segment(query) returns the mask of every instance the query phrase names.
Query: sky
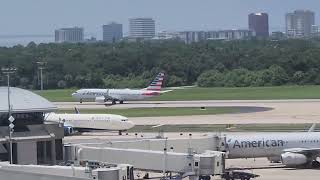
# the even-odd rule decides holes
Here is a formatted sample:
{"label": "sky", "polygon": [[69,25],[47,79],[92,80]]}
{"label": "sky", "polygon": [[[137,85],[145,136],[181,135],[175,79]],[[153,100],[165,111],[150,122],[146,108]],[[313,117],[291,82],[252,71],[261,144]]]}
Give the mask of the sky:
{"label": "sky", "polygon": [[317,18],[320,13],[320,0],[0,0],[1,4],[0,9],[0,35],[53,35],[54,30],[58,28],[78,26],[85,28],[85,34],[101,39],[102,33],[102,25],[114,21],[123,24],[124,30],[124,34],[128,34],[128,19],[135,17],[151,17],[155,19],[156,23],[156,31],[169,30],[177,31],[186,30],[210,30],[233,29],[245,29],[248,25],[248,14],[252,12],[267,12],[269,16],[270,31],[281,30],[285,29],[285,22],[284,17],[285,13],[293,11],[297,9],[308,9],[316,12],[316,23],[319,24],[320,19]]}

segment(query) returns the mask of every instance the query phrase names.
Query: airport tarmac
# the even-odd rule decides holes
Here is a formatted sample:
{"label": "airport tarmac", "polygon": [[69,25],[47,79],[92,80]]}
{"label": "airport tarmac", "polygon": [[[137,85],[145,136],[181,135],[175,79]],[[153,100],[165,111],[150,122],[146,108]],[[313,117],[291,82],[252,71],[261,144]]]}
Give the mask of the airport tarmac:
{"label": "airport tarmac", "polygon": [[56,102],[55,105],[57,105],[59,109],[72,109],[76,107],[80,109],[94,109],[117,108],[144,108],[167,107],[242,107],[249,107],[270,108],[266,111],[257,111],[233,114],[206,115],[186,116],[155,117],[133,117],[129,119],[137,125],[149,125],[170,124],[174,125],[183,124],[268,124],[266,123],[274,124],[281,123],[285,124],[292,123],[300,124],[311,123],[320,123],[320,100],[314,99],[307,99],[305,100],[218,100],[196,101],[145,101],[129,102],[125,104],[119,104],[112,106],[107,106],[93,102],[86,102],[81,104],[78,102]]}
{"label": "airport tarmac", "polygon": [[255,179],[264,180],[282,180],[286,179],[295,180],[312,180],[319,179],[320,175],[320,170],[318,169],[302,169],[288,168],[284,167],[280,164],[275,164],[271,163],[265,158],[258,158],[254,159],[230,159],[226,160],[226,167],[229,168],[240,168],[249,169],[248,171],[252,173],[260,175],[260,177]]}

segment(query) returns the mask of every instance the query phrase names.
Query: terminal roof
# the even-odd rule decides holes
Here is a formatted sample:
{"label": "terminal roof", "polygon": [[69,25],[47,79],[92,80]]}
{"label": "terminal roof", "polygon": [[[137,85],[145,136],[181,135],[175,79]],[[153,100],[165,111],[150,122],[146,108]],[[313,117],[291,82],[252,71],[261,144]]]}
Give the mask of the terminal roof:
{"label": "terminal roof", "polygon": [[[50,112],[55,111],[58,109],[55,105],[44,98],[30,91],[26,90],[20,88],[10,87],[10,103],[12,106],[12,111],[13,113],[44,112]],[[0,87],[0,113],[4,113],[8,112],[8,88],[6,87]]]}

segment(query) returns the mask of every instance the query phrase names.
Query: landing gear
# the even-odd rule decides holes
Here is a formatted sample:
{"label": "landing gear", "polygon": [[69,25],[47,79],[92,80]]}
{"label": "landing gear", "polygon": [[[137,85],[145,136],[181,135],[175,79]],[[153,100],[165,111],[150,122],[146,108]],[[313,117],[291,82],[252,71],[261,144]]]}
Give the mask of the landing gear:
{"label": "landing gear", "polygon": [[116,100],[112,100],[112,104],[115,105],[116,104]]}
{"label": "landing gear", "polygon": [[122,136],[120,135],[122,135],[122,131],[120,129],[118,135]]}
{"label": "landing gear", "polygon": [[83,102],[81,98],[80,101],[81,104]]}
{"label": "landing gear", "polygon": [[121,99],[120,104],[123,104],[125,102],[122,100]]}

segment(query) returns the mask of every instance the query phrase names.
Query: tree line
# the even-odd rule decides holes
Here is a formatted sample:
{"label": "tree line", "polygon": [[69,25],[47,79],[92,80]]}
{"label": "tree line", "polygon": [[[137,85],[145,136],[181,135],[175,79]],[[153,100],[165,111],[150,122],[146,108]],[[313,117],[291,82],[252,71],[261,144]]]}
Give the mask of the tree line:
{"label": "tree line", "polygon": [[[268,86],[294,84],[300,85],[311,84],[320,84],[320,39],[314,39],[305,40],[299,39],[289,39],[280,41],[262,40],[211,41],[188,44],[178,41],[121,42],[113,44],[103,43],[79,43],[75,44],[67,43],[58,44],[54,43],[44,44],[36,44],[32,42],[26,46],[0,47],[0,67],[16,67],[17,71],[11,79],[12,85],[30,89],[39,89],[39,72],[36,61],[47,61],[43,74],[45,89],[68,88],[119,88],[123,87],[138,88],[147,86],[157,73],[163,70],[166,74],[165,86],[177,86],[197,84],[204,87],[221,87]],[[1,78],[1,86],[6,84],[5,78]]]}

